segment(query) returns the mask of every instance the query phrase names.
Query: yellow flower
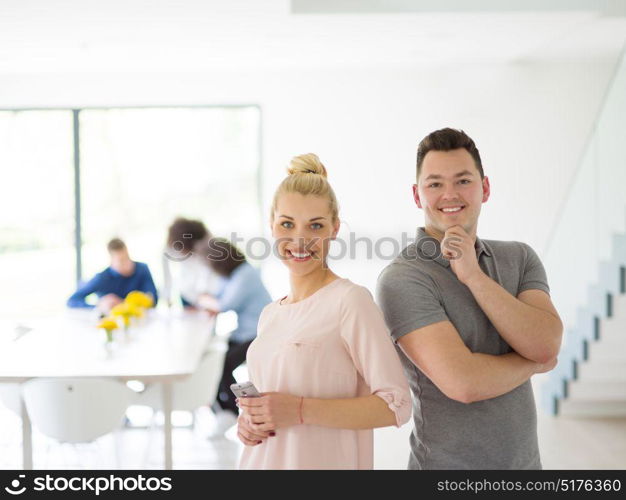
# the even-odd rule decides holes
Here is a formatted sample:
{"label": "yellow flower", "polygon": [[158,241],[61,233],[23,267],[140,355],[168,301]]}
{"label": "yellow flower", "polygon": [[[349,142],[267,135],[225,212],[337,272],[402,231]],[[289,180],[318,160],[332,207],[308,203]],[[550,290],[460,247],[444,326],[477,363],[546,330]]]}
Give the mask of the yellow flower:
{"label": "yellow flower", "polygon": [[118,328],[118,325],[114,318],[108,317],[104,317],[100,322],[97,327],[100,328],[107,330],[113,330]]}
{"label": "yellow flower", "polygon": [[126,297],[125,300],[126,303],[134,305],[138,307],[149,308],[153,306],[154,302],[152,296],[143,292],[135,290],[130,292]]}
{"label": "yellow flower", "polygon": [[143,316],[144,312],[143,313],[143,308],[137,306],[133,304],[128,303],[126,305],[128,313],[131,316],[139,317]]}
{"label": "yellow flower", "polygon": [[120,303],[111,308],[111,314],[114,316],[122,316],[126,314],[127,314],[127,304],[123,303]]}
{"label": "yellow flower", "polygon": [[120,303],[115,306],[111,309],[111,314],[114,316],[119,316],[123,318],[124,325],[125,327],[129,326],[130,318],[132,314],[132,310],[129,308],[129,304],[124,303]]}
{"label": "yellow flower", "polygon": [[97,326],[97,328],[105,330],[108,342],[112,342],[113,338],[112,334],[113,330],[117,329],[118,327],[116,320],[110,317],[104,317]]}

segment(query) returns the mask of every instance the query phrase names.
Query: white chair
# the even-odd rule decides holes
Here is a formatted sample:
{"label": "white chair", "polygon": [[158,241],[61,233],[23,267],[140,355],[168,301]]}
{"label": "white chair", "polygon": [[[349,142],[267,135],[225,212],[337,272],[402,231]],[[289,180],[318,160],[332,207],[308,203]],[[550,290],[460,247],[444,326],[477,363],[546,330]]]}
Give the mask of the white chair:
{"label": "white chair", "polygon": [[33,425],[43,434],[64,443],[83,443],[92,441],[119,428],[126,410],[136,395],[123,383],[115,380],[91,378],[42,378],[31,380],[23,384],[22,391],[27,410]]}
{"label": "white chair", "polygon": [[[213,338],[203,355],[196,371],[186,379],[172,384],[172,410],[193,412],[197,409],[214,401],[218,390],[218,385],[222,375],[227,346],[223,339]],[[162,384],[151,384],[137,399],[135,404],[149,406],[156,412],[162,410]]]}
{"label": "white chair", "polygon": [[[193,418],[192,426],[195,430],[195,411],[204,405],[211,404],[216,398],[221,377],[227,348],[226,342],[218,337],[213,337],[204,352],[196,371],[186,379],[172,384],[172,411],[186,411],[191,413]],[[152,453],[152,437],[157,425],[157,414],[163,411],[162,398],[162,385],[157,383],[149,386],[139,395],[135,404],[149,407],[153,410],[152,423],[149,430],[149,437],[143,460],[144,464],[148,464]]]}
{"label": "white chair", "polygon": [[20,385],[15,383],[0,383],[0,402],[7,408],[19,416],[21,416],[21,402]]}
{"label": "white chair", "polygon": [[19,456],[21,448],[21,431],[19,426],[21,426],[21,400],[20,385],[16,383],[0,383],[0,423],[2,427],[0,430],[0,468],[10,467],[16,465],[12,461],[14,456]]}

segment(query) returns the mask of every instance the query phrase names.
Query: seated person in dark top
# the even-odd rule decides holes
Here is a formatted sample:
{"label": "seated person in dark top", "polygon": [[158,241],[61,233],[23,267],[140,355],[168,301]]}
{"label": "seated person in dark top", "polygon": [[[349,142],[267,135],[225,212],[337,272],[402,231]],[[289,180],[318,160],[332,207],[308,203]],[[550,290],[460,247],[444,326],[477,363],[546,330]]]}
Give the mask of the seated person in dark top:
{"label": "seated person in dark top", "polygon": [[212,238],[198,251],[206,265],[220,278],[217,295],[201,294],[198,298],[199,307],[215,314],[231,311],[237,313],[237,328],[229,334],[228,348],[225,358],[222,377],[220,381],[216,401],[212,406],[216,416],[216,422],[208,437],[212,438],[221,437],[227,429],[237,423],[238,409],[235,397],[229,386],[236,382],[233,371],[245,362],[248,348],[256,337],[259,318],[264,307],[271,302],[271,297],[264,285],[258,270],[248,263],[243,253],[227,240],[220,238]]}
{"label": "seated person in dark top", "polygon": [[158,298],[155,285],[148,267],[145,263],[131,261],[126,245],[122,240],[115,238],[110,241],[107,246],[111,260],[110,266],[79,287],[77,291],[68,299],[67,306],[73,308],[90,308],[95,307],[87,303],[85,299],[94,292],[99,298],[97,307],[104,312],[108,312],[114,306],[119,303],[132,291],[136,290],[151,294],[155,305]]}

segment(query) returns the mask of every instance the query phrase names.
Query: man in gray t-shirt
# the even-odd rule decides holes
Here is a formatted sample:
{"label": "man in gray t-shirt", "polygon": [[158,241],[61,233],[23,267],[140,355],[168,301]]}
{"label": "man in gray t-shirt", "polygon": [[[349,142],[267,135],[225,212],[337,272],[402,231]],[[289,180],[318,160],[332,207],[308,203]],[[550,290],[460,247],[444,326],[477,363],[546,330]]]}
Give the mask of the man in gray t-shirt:
{"label": "man in gray t-shirt", "polygon": [[490,197],[489,179],[484,176],[479,153],[473,141],[462,131],[442,129],[427,136],[419,145],[417,159],[417,183],[413,188],[415,202],[425,213],[425,228],[419,228],[416,242],[408,246],[379,276],[377,298],[401,357],[414,396],[413,413],[415,426],[411,438],[410,469],[541,469],[537,440],[536,413],[530,378],[533,374],[549,371],[555,366],[562,335],[562,324],[551,302],[545,271],[535,252],[526,243],[480,240],[476,234],[481,205]]}

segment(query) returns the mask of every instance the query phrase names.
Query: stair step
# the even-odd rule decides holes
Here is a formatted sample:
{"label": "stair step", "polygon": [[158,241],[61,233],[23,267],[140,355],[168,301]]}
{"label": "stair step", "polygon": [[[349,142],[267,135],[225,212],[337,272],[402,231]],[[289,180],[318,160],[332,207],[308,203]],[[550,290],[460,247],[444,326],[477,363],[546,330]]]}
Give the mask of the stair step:
{"label": "stair step", "polygon": [[580,363],[578,365],[578,379],[581,381],[621,381],[626,382],[626,359],[609,362],[600,363],[591,358],[589,361]]}
{"label": "stair step", "polygon": [[590,342],[590,351],[591,357],[596,354],[600,355],[609,351],[612,351],[622,355],[623,358],[626,359],[626,334],[624,338],[614,337],[601,338],[599,341],[594,341]]}
{"label": "stair step", "polygon": [[626,401],[577,401],[563,400],[559,402],[559,415],[575,417],[616,417],[621,418],[626,417]]}
{"label": "stair step", "polygon": [[626,382],[611,380],[601,380],[597,381],[591,380],[580,379],[569,383],[569,394],[567,399],[573,401],[577,400],[594,401],[624,401],[626,404]]}
{"label": "stair step", "polygon": [[621,338],[626,338],[626,316],[623,317],[606,319],[601,321],[600,326],[600,334],[601,336]]}
{"label": "stair step", "polygon": [[613,350],[596,350],[589,354],[588,362],[592,360],[599,363],[610,363],[619,362],[624,359],[624,353]]}
{"label": "stair step", "polygon": [[613,302],[615,307],[614,309],[617,314],[622,316],[626,316],[626,293],[621,294],[613,294]]}
{"label": "stair step", "polygon": [[623,263],[626,261],[626,234],[621,233],[613,235],[612,248],[613,249],[612,253],[613,259]]}
{"label": "stair step", "polygon": [[593,315],[604,316],[606,313],[606,287],[602,284],[594,284],[588,288],[586,297],[585,308]]}
{"label": "stair step", "polygon": [[621,359],[626,360],[626,335],[624,339],[620,338],[612,337],[601,339],[598,341],[593,341],[589,343],[589,360],[596,360]]}
{"label": "stair step", "polygon": [[619,339],[610,339],[608,340],[603,340],[596,342],[591,342],[589,350],[589,360],[600,359],[604,360],[609,359],[622,359],[626,360],[626,341]]}
{"label": "stair step", "polygon": [[619,264],[613,260],[600,262],[599,271],[599,283],[601,284],[605,291],[614,294],[618,294],[620,289],[620,281]]}
{"label": "stair step", "polygon": [[603,317],[602,320],[603,323],[615,323],[626,329],[626,300],[624,300],[623,295],[612,295],[612,311],[613,315],[609,318]]}

